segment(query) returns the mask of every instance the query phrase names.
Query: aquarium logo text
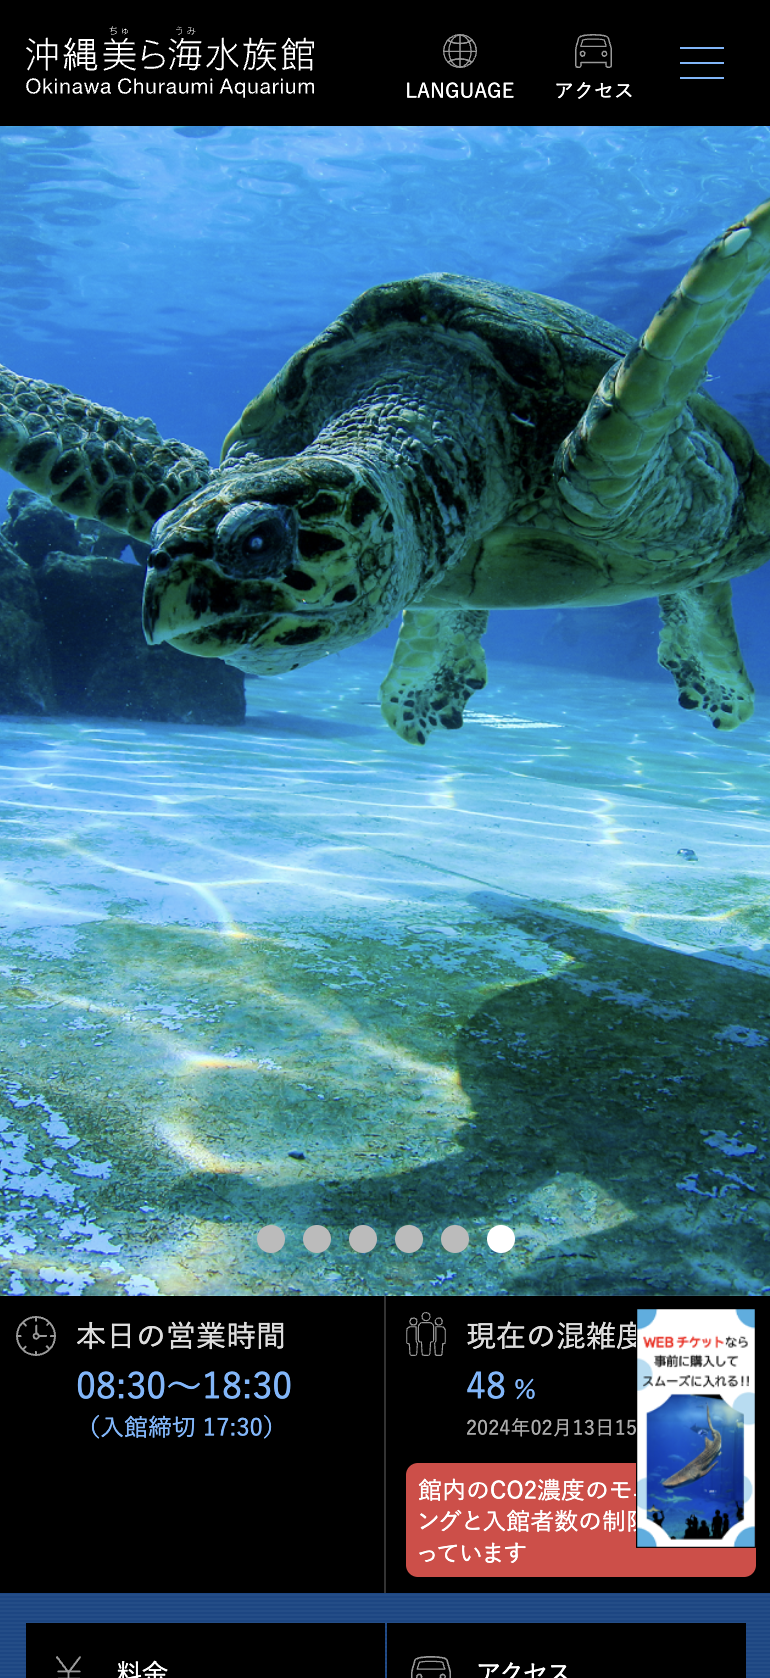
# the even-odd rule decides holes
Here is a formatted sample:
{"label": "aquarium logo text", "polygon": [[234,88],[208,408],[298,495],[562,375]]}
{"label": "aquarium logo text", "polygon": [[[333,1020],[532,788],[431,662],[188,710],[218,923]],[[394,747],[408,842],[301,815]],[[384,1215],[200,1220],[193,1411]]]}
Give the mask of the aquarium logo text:
{"label": "aquarium logo text", "polygon": [[[277,41],[254,40],[208,43],[198,39],[173,38],[161,45],[157,40],[124,39],[112,28],[113,39],[98,42],[94,37],[60,42],[48,38],[29,41],[26,92],[32,95],[165,95],[180,96],[221,95],[245,98],[260,95],[315,94],[314,81],[290,79],[312,72],[315,42],[306,38]],[[75,72],[75,80],[60,80],[61,70],[68,76]],[[238,72],[256,79],[240,79]],[[190,79],[202,72],[203,79]]]}
{"label": "aquarium logo text", "polygon": [[263,81],[235,81],[226,77],[216,83],[212,80],[206,82],[142,81],[138,79],[120,78],[114,86],[110,82],[68,81],[35,77],[26,80],[26,92],[32,95],[111,95],[114,91],[120,95],[149,96],[164,95],[173,96],[230,95],[243,98],[261,95],[304,95],[315,93],[314,82]]}
{"label": "aquarium logo text", "polygon": [[[513,81],[469,81],[422,81],[414,87],[409,80],[406,85],[406,99],[513,99]],[[478,49],[476,42],[466,34],[456,33],[447,38],[443,44],[442,52],[444,60],[454,69],[467,69],[476,61]]]}

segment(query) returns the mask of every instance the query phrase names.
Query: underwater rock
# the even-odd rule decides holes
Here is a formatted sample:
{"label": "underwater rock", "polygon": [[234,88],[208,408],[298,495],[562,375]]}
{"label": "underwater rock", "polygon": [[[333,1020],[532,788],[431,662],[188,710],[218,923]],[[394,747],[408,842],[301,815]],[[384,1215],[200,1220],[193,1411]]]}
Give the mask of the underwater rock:
{"label": "underwater rock", "polygon": [[54,550],[73,553],[80,552],[80,543],[75,523],[69,516],[42,497],[27,489],[15,489],[10,494],[7,505],[8,517],[1,531],[15,549],[17,554],[33,569],[42,565],[48,553]]}
{"label": "underwater rock", "polygon": [[119,558],[128,547],[136,562],[144,566],[151,546],[129,535],[112,529],[94,518],[74,518],[33,491],[19,487],[9,494],[7,505],[7,519],[0,529],[22,559],[34,569],[40,567],[49,553],[58,552]]}
{"label": "underwater rock", "polygon": [[[148,649],[141,630],[141,603],[147,545],[89,519],[75,520],[29,489],[15,489],[8,498],[8,515],[0,536],[0,710],[47,715],[60,709],[78,714],[176,722],[234,724],[245,716],[243,675],[213,660],[206,668],[170,648]],[[137,563],[125,563],[119,557],[129,546]]]}
{"label": "underwater rock", "polygon": [[[134,560],[144,568],[151,549],[149,545],[130,535],[114,530],[97,520],[79,517],[74,523],[79,539],[79,550],[66,548],[62,551],[78,551],[85,554],[116,558],[120,558],[128,548],[133,555]],[[61,544],[55,544],[61,551]]]}
{"label": "underwater rock", "polygon": [[0,711],[14,713],[49,714],[57,709],[45,630],[32,571],[0,533]]}
{"label": "underwater rock", "polygon": [[238,724],[246,716],[243,675],[213,659],[205,664],[167,646],[149,648],[140,629],[144,568],[110,557],[51,552],[36,574],[39,600],[46,631],[54,685],[60,708],[66,711],[94,716],[177,722]]}

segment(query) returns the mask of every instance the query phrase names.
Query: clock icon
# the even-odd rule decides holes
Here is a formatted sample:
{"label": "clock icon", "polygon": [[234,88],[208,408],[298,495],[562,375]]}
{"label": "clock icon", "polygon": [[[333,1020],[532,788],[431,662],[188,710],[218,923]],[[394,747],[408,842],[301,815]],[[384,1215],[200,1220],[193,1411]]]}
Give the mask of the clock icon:
{"label": "clock icon", "polygon": [[17,1343],[21,1350],[30,1356],[42,1356],[53,1348],[56,1338],[56,1332],[50,1320],[41,1316],[31,1316],[21,1321],[16,1332]]}

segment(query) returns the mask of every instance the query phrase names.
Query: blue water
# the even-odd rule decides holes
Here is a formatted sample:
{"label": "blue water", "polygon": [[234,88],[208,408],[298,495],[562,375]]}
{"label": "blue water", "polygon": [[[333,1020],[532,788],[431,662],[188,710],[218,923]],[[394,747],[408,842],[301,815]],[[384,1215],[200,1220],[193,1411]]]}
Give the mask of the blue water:
{"label": "blue water", "polygon": [[[130,414],[150,413],[164,434],[181,437],[217,459],[223,437],[248,401],[296,349],[331,321],[358,292],[382,281],[437,269],[488,277],[573,302],[638,335],[704,243],[770,193],[770,129],[761,127],[711,128],[224,128],[194,137],[170,128],[74,127],[1,130],[0,207],[3,230],[3,361],[16,370],[62,384]],[[646,600],[623,608],[511,614],[494,618],[485,645],[494,656],[596,671],[615,670],[672,685],[656,664],[657,606]],[[713,359],[709,393],[746,422],[758,448],[770,458],[770,302],[766,285]],[[770,655],[760,621],[770,602],[768,574],[762,571],[735,583],[736,618],[746,663],[756,686],[770,690]]]}

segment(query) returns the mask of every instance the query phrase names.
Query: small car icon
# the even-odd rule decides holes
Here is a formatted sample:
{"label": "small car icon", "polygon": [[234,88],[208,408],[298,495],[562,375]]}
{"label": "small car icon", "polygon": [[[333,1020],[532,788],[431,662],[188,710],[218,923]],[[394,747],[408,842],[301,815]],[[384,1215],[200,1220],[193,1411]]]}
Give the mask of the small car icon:
{"label": "small car icon", "polygon": [[576,44],[575,65],[578,70],[588,64],[599,64],[608,69],[612,67],[612,52],[610,40],[605,34],[586,34],[579,37]]}
{"label": "small car icon", "polygon": [[451,1678],[451,1674],[449,1662],[445,1657],[430,1655],[415,1658],[412,1665],[411,1678]]}

